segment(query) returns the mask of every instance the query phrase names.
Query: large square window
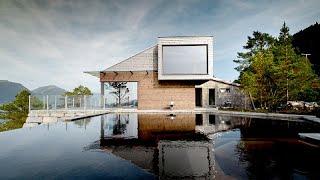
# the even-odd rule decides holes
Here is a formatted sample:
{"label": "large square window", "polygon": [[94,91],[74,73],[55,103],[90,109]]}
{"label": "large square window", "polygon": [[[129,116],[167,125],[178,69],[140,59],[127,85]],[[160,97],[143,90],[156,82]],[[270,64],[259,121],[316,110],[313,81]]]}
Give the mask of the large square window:
{"label": "large square window", "polygon": [[163,56],[162,60],[163,62],[162,66],[163,70],[163,74],[166,75],[189,75],[187,74],[196,75],[204,75],[208,74],[208,46],[206,45],[164,45],[162,46]]}

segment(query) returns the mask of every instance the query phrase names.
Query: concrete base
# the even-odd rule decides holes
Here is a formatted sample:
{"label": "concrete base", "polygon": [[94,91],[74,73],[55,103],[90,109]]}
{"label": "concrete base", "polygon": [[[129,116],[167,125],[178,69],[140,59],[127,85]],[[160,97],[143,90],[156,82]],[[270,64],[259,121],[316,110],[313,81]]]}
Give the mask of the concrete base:
{"label": "concrete base", "polygon": [[80,119],[99,115],[108,113],[111,110],[105,110],[101,109],[103,110],[85,110],[87,111],[81,110],[52,110],[48,111],[44,110],[33,110],[29,113],[25,123],[23,127],[32,127],[39,123],[49,123],[61,121],[72,120]]}
{"label": "concrete base", "polygon": [[105,114],[110,113],[163,113],[167,114],[188,113],[192,114],[199,113],[205,113],[224,114],[229,116],[254,117],[258,118],[283,119],[289,119],[304,120],[317,123],[320,123],[320,118],[313,116],[299,115],[291,114],[269,113],[242,112],[232,111],[222,111],[215,108],[198,108],[186,110],[143,110],[133,109],[115,108],[113,109],[105,109],[85,110],[87,111],[79,110],[52,110],[48,111],[44,110],[34,110],[29,113],[26,123],[37,123],[54,122],[68,120],[73,120]]}
{"label": "concrete base", "polygon": [[35,123],[24,123],[22,128],[27,128],[39,126],[41,124]]}

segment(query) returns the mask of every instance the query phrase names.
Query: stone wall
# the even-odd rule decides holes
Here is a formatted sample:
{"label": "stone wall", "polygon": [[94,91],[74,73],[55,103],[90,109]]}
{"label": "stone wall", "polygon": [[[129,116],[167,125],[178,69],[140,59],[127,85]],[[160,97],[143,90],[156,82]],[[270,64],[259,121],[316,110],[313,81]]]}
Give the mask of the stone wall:
{"label": "stone wall", "polygon": [[[231,107],[242,109],[246,109],[250,108],[250,99],[244,94],[240,92],[239,87],[234,85],[216,81],[212,80],[200,85],[195,87],[198,88],[202,88],[202,106],[204,107],[208,107],[212,106],[217,107],[225,107],[228,101],[231,103]],[[215,91],[215,104],[213,105],[209,105],[209,89],[214,89]]]}
{"label": "stone wall", "polygon": [[190,110],[195,108],[195,85],[204,83],[199,81],[158,81],[158,75],[157,71],[135,71],[133,72],[111,72],[101,73],[100,78],[101,82],[119,81],[132,82],[138,82],[138,109],[142,110],[155,109],[169,109],[169,105],[171,101],[174,102],[173,109],[190,109]]}

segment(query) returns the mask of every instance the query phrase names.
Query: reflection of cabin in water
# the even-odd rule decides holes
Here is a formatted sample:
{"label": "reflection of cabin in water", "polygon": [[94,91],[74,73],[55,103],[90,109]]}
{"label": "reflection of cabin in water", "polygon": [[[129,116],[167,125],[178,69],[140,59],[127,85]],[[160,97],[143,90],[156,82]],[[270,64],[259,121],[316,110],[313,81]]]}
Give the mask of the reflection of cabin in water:
{"label": "reflection of cabin in water", "polygon": [[[163,114],[121,114],[120,116],[108,114],[107,116],[102,116],[101,123],[101,133],[100,148],[117,156],[127,160],[140,167],[150,172],[159,174],[160,179],[175,178],[197,178],[212,179],[214,175],[213,172],[214,165],[213,150],[213,142],[208,139],[205,135],[201,134],[195,133],[195,120],[196,116],[192,114],[185,115],[179,114],[172,118]],[[125,131],[121,134],[113,134],[114,130],[125,125]]]}
{"label": "reflection of cabin in water", "polygon": [[[287,120],[275,118],[260,119],[247,117],[235,116],[229,116],[204,113],[205,114],[175,114],[177,116],[161,114],[110,114],[101,116],[101,135],[100,140],[84,148],[87,150],[92,149],[99,149],[112,154],[149,172],[159,175],[159,179],[212,179],[220,177],[219,172],[223,165],[221,157],[228,158],[225,153],[226,150],[233,150],[231,146],[243,148],[243,145],[255,146],[258,144],[252,144],[250,139],[255,138],[263,138],[263,140],[273,140],[267,142],[263,141],[261,145],[277,145],[277,139],[296,138],[300,132],[318,132],[319,127],[311,123],[296,119]],[[231,129],[238,129],[235,133],[240,133],[241,140],[239,145],[234,138],[234,133],[228,134],[222,142],[221,140],[215,141],[215,149],[213,141],[203,134],[210,134],[218,132],[230,130]],[[209,137],[215,139],[216,135]],[[199,134],[195,132],[204,132]],[[224,172],[220,175],[224,176]],[[219,155],[214,157],[214,154]]]}
{"label": "reflection of cabin in water", "polygon": [[213,68],[213,37],[209,36],[198,36],[194,37],[159,37],[156,45],[149,48],[102,71],[93,71],[88,73],[100,78],[101,86],[101,94],[105,93],[104,83],[109,82],[137,82],[137,88],[135,91],[138,93],[138,109],[144,110],[149,109],[169,109],[171,104],[174,109],[187,109],[191,110],[197,107],[221,107],[226,106],[231,107],[244,108],[245,100],[245,96],[238,91],[240,85],[233,83],[224,81],[214,77]]}

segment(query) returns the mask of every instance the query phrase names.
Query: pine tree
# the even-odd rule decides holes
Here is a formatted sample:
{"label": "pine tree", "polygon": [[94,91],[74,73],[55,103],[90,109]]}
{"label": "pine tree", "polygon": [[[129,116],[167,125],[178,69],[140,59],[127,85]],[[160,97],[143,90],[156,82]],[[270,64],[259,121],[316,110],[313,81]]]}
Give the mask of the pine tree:
{"label": "pine tree", "polygon": [[127,82],[108,82],[108,85],[114,89],[109,93],[112,95],[117,99],[118,106],[121,106],[121,102],[123,101],[125,97],[129,92],[129,88],[127,88]]}
{"label": "pine tree", "polygon": [[278,68],[274,75],[274,79],[278,79],[277,84],[278,88],[280,91],[281,96],[279,97],[282,102],[286,102],[290,100],[297,100],[298,94],[311,87],[312,80],[316,77],[312,70],[312,66],[308,60],[295,53],[295,50],[292,45],[292,37],[289,33],[289,29],[284,21],[284,23],[280,31],[279,37],[276,44],[274,48],[275,62]]}
{"label": "pine tree", "polygon": [[253,37],[249,36],[248,35],[248,40],[245,46],[242,47],[246,50],[248,51],[246,52],[238,52],[238,59],[234,60],[233,61],[238,64],[239,64],[239,66],[235,68],[235,69],[241,73],[241,72],[246,70],[250,65],[255,55],[258,51],[267,50],[271,48],[275,40],[274,39],[272,36],[266,33],[262,33],[258,31],[254,31],[253,33]]}
{"label": "pine tree", "polygon": [[260,51],[256,51],[254,56],[249,67],[246,71],[243,72],[242,76],[240,76],[240,82],[246,91],[253,95],[253,97],[259,101],[260,107],[261,108],[267,108],[269,103],[270,98],[269,96],[270,86],[269,88],[271,76],[270,70],[273,65],[273,55],[271,50],[258,50]]}
{"label": "pine tree", "polygon": [[233,62],[240,64],[237,68],[234,68],[240,72],[239,82],[246,91],[251,94],[254,99],[259,100],[260,108],[266,108],[268,99],[268,79],[270,66],[273,64],[273,60],[271,48],[275,40],[272,36],[266,33],[263,33],[256,31],[253,32],[253,37],[248,36],[248,40],[245,46],[242,47],[248,52],[242,53],[238,53],[238,59]]}

